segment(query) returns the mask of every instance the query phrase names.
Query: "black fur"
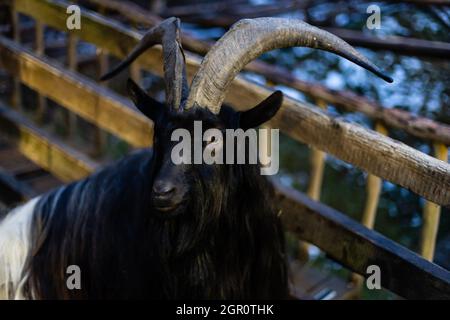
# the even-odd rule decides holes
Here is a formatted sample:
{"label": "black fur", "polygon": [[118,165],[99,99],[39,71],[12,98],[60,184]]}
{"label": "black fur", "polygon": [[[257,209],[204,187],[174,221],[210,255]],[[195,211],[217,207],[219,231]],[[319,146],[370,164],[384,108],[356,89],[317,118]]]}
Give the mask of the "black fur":
{"label": "black fur", "polygon": [[12,209],[7,207],[1,207],[0,205],[0,224],[2,221],[6,216]]}
{"label": "black fur", "polygon": [[[210,127],[223,128],[236,126],[237,113],[227,109],[218,117],[203,109],[194,109],[183,113],[164,111],[165,115],[156,123],[154,148],[137,152],[85,179],[49,193],[41,198],[35,210],[32,232],[33,248],[24,271],[28,274],[26,293],[30,298],[47,299],[127,299],[131,298],[200,299],[287,298],[287,281],[284,251],[284,239],[280,222],[273,208],[273,191],[270,184],[259,172],[259,165],[180,165],[183,187],[188,191],[176,214],[163,214],[154,208],[151,199],[153,180],[164,170],[170,143],[167,139],[174,128],[182,127],[190,130],[194,120],[203,120],[204,130]],[[81,269],[82,290],[68,290],[66,286],[66,267],[77,264]]]}

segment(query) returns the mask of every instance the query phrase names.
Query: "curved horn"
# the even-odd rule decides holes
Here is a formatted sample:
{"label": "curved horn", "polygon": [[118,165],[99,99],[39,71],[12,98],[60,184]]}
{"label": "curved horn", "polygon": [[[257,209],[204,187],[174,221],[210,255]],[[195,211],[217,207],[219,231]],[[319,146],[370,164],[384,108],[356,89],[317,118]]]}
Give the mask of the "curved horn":
{"label": "curved horn", "polygon": [[185,101],[188,93],[188,87],[186,78],[185,63],[185,59],[180,40],[179,30],[180,28],[180,19],[172,17],[163,21],[158,25],[153,27],[146,33],[138,44],[124,60],[106,74],[101,77],[101,81],[109,79],[116,75],[123,70],[148,49],[156,44],[161,44],[163,48],[164,66],[164,75],[166,87],[166,104],[172,108],[180,108]]}
{"label": "curved horn", "polygon": [[275,18],[243,19],[233,25],[229,31],[217,42],[204,58],[200,67],[193,80],[186,108],[194,106],[205,107],[215,113],[219,112],[229,86],[232,81],[245,65],[265,52],[279,48],[298,46],[309,47],[333,52],[367,69],[388,82],[393,82],[391,78],[383,74],[381,70],[344,41],[330,33],[317,28],[297,19]]}

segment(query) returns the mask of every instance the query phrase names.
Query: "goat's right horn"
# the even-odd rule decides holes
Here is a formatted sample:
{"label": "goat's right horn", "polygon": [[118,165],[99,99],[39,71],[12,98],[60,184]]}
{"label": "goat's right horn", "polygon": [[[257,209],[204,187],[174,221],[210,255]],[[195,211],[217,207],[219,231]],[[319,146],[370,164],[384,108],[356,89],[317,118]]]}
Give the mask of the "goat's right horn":
{"label": "goat's right horn", "polygon": [[101,77],[101,80],[106,80],[111,78],[123,70],[149,48],[156,44],[162,44],[164,60],[164,74],[166,89],[166,103],[170,108],[177,109],[183,107],[188,94],[188,87],[186,78],[185,63],[185,57],[181,45],[179,32],[180,26],[180,19],[172,17],[163,21],[158,25],[153,27],[146,33],[138,44],[126,58],[114,68],[106,74]]}
{"label": "goat's right horn", "polygon": [[279,48],[298,46],[315,48],[333,52],[367,69],[388,82],[392,82],[391,78],[385,75],[381,70],[344,41],[330,33],[310,25],[298,19],[274,18],[258,18],[241,20],[234,25],[213,47],[204,58],[200,67],[192,82],[190,93],[186,105],[186,109],[195,106],[209,108],[214,114],[219,112],[230,84],[237,74],[250,62],[265,52]]}

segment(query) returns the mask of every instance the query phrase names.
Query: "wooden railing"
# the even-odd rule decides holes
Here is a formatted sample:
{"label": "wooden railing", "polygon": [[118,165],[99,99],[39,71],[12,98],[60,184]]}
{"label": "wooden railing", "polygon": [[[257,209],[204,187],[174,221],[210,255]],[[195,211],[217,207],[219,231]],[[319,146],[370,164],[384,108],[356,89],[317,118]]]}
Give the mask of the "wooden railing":
{"label": "wooden railing", "polygon": [[[139,114],[129,101],[106,87],[88,79],[76,72],[77,60],[75,46],[78,39],[94,44],[99,48],[99,60],[103,61],[106,53],[122,59],[143,35],[103,16],[83,10],[81,30],[67,31],[66,26],[66,10],[68,3],[62,1],[28,0],[16,0],[11,2],[14,28],[14,41],[0,37],[0,66],[15,76],[12,106],[0,105],[0,130],[14,141],[23,153],[41,166],[67,182],[81,178],[94,171],[101,165],[33,125],[20,114],[21,99],[19,85],[23,83],[45,97],[51,99],[80,117],[117,136],[136,147],[151,146],[152,123]],[[373,227],[382,178],[398,184],[433,202],[426,206],[423,248],[422,252],[431,262],[438,223],[439,205],[450,205],[450,165],[387,137],[387,130],[381,122],[377,123],[375,131],[330,117],[324,110],[329,101],[319,98],[316,103],[322,108],[286,97],[282,108],[277,116],[267,125],[280,129],[289,136],[313,147],[312,158],[314,171],[308,193],[314,200],[319,200],[325,153],[329,153],[370,173],[367,186],[368,196],[362,223],[369,228]],[[313,243],[354,272],[364,275],[369,264],[377,264],[390,275],[381,278],[385,287],[407,298],[450,298],[450,273],[380,235],[354,222],[342,214],[319,203],[310,200],[300,193],[280,186],[275,182],[286,228],[304,240]],[[233,83],[225,101],[237,109],[245,109],[258,103],[270,94],[270,89],[239,77]],[[44,48],[43,38],[40,34],[45,25],[69,33],[67,68],[43,56]],[[36,53],[26,49],[19,42],[20,28],[17,17],[19,13],[30,16],[39,21],[36,33],[38,42]],[[140,68],[162,76],[160,49],[154,48],[142,56],[132,68],[132,76],[139,80]],[[192,78],[200,63],[199,56],[186,52],[188,77]],[[443,144],[437,144],[440,158],[446,153]]]}

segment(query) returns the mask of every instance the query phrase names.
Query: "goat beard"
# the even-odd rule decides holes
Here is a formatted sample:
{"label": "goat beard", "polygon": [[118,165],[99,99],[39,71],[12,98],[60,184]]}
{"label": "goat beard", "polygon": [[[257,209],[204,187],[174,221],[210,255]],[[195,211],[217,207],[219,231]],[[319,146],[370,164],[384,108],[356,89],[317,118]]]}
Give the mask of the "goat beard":
{"label": "goat beard", "polygon": [[213,186],[204,184],[202,179],[196,179],[196,182],[191,184],[192,186],[190,193],[190,197],[195,199],[182,204],[181,212],[171,219],[165,219],[163,225],[164,230],[161,234],[163,243],[169,244],[165,251],[171,256],[179,258],[187,255],[191,255],[199,248],[203,248],[211,246],[214,242],[214,238],[223,216],[227,214],[227,206],[225,206],[229,199],[229,190],[226,188],[219,189],[222,183],[215,184],[215,188],[219,193],[210,194]]}
{"label": "goat beard", "polygon": [[[171,278],[172,283],[171,288],[173,294],[183,287],[198,293],[200,298],[240,298],[256,296],[253,288],[257,287],[266,293],[272,291],[262,285],[250,285],[258,281],[262,283],[267,279],[260,278],[255,268],[261,269],[260,274],[267,276],[271,270],[278,276],[279,286],[283,288],[285,279],[284,242],[282,231],[276,228],[278,220],[270,202],[272,196],[270,187],[264,177],[258,178],[256,182],[245,178],[255,178],[253,171],[259,170],[257,166],[234,166],[231,172],[226,172],[222,177],[223,181],[215,181],[213,185],[201,185],[206,179],[196,179],[200,182],[194,185],[197,189],[192,190],[195,200],[189,204],[185,213],[170,221],[166,221],[167,227],[164,243],[171,242],[170,249],[166,245],[168,265],[172,266],[168,274],[183,274],[183,278]],[[264,243],[263,237],[269,237],[274,244]],[[216,191],[212,195],[211,190]]]}

